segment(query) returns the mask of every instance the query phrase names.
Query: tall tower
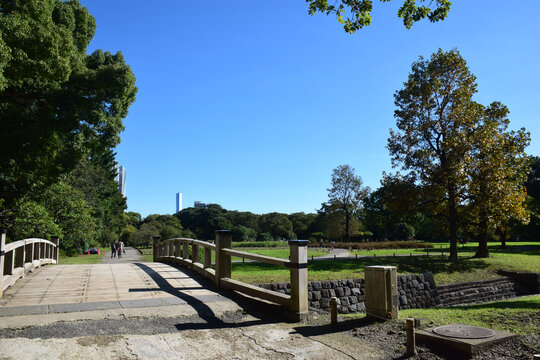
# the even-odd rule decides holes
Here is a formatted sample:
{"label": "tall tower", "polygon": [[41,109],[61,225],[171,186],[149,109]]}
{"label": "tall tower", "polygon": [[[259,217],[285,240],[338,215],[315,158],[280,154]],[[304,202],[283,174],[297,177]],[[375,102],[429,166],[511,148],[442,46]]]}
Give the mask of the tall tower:
{"label": "tall tower", "polygon": [[182,209],[182,192],[181,194],[180,192],[176,194],[176,212],[180,212]]}
{"label": "tall tower", "polygon": [[118,187],[123,196],[125,197],[126,179],[126,168],[123,166],[119,166],[117,162],[115,162],[115,167],[116,173],[115,180],[118,184]]}

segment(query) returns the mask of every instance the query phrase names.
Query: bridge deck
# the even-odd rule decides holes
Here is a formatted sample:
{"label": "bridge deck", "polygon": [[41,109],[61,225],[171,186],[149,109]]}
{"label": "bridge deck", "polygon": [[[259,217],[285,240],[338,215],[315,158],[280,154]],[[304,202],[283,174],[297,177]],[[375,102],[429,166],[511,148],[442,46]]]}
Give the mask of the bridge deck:
{"label": "bridge deck", "polygon": [[227,299],[214,292],[204,288],[201,284],[181,270],[162,263],[135,262],[129,263],[78,265],[65,265],[47,266],[29,274],[4,292],[4,296],[0,301],[0,316],[53,313],[92,310],[129,308],[215,302]]}

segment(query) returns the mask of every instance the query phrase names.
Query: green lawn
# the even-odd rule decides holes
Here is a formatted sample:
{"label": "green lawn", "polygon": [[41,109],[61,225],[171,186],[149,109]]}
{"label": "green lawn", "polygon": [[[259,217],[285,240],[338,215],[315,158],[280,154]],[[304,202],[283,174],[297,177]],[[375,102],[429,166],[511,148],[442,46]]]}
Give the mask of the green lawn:
{"label": "green lawn", "polygon": [[540,328],[540,295],[533,295],[514,300],[506,301],[499,301],[477,305],[463,306],[444,308],[417,309],[403,310],[399,310],[399,319],[412,318],[424,318],[434,322],[434,326],[456,323],[464,323],[477,326],[487,327],[510,332],[522,334],[540,334]]}
{"label": "green lawn", "polygon": [[[510,252],[492,251],[492,257],[485,259],[478,259],[472,258],[474,248],[469,248],[469,252],[460,252],[460,259],[456,265],[447,261],[447,253],[443,256],[433,253],[429,256],[395,257],[391,256],[384,257],[380,256],[347,260],[321,260],[310,261],[308,265],[308,277],[310,281],[319,280],[328,280],[354,278],[362,278],[364,274],[364,267],[375,265],[396,265],[399,275],[420,273],[431,271],[437,284],[443,284],[495,278],[499,277],[497,270],[533,272],[540,272],[540,244],[538,246],[519,253],[508,250]],[[289,278],[289,271],[272,265],[257,263],[235,263],[233,267],[232,278],[249,283],[286,282]]]}
{"label": "green lawn", "polygon": [[92,264],[101,263],[104,256],[111,250],[108,246],[104,248],[100,248],[100,254],[83,255],[71,256],[67,256],[60,254],[59,259],[59,264],[63,265],[78,264]]}

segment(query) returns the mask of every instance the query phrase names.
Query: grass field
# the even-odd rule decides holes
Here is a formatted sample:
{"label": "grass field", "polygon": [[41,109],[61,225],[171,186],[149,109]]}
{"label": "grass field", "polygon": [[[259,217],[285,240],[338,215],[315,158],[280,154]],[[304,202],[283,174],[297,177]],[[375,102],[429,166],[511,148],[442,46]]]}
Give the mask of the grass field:
{"label": "grass field", "polygon": [[399,310],[399,319],[412,318],[424,318],[429,319],[434,322],[434,326],[456,323],[464,323],[477,326],[487,327],[510,332],[522,334],[540,334],[540,295],[533,295],[514,300],[504,301],[498,301],[484,304],[446,308],[415,309],[405,310]]}
{"label": "grass field", "polygon": [[80,264],[92,264],[101,263],[102,259],[105,255],[110,250],[109,246],[104,248],[100,248],[100,254],[81,255],[73,256],[67,256],[60,254],[59,259],[59,264],[63,265]]}
{"label": "grass field", "polygon": [[[375,265],[390,265],[397,266],[398,275],[420,273],[431,271],[437,284],[443,284],[497,278],[497,270],[532,272],[540,272],[540,243],[533,244],[526,249],[518,252],[511,248],[503,250],[492,249],[490,258],[482,259],[472,258],[475,249],[474,245],[467,247],[460,254],[459,262],[455,265],[447,261],[447,254],[441,257],[440,253],[432,252],[430,256],[379,256],[375,257],[341,260],[321,260],[310,261],[308,265],[308,277],[310,281],[319,280],[329,280],[353,278],[362,278],[364,274],[364,267]],[[289,271],[272,265],[256,263],[233,264],[232,278],[249,283],[287,282],[289,277]]]}

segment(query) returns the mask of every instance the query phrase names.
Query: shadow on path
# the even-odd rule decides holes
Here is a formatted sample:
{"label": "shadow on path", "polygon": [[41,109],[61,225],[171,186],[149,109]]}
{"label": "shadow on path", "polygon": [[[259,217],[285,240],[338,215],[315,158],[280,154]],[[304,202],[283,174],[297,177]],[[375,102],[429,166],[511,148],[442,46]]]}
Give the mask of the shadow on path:
{"label": "shadow on path", "polygon": [[[223,314],[221,317],[217,317],[211,308],[200,299],[184,292],[182,290],[200,289],[196,287],[176,288],[170,284],[166,278],[146,264],[142,263],[133,263],[151,277],[154,282],[159,286],[159,290],[163,291],[184,301],[196,311],[198,316],[203,322],[197,322],[183,323],[175,325],[177,330],[211,329],[243,327],[273,323],[284,321],[282,313],[283,309],[278,305],[270,304],[245,297],[237,293],[230,291],[225,292],[215,289],[214,283],[195,272],[185,268],[180,269],[189,276],[204,289],[208,289],[220,295],[224,300],[228,299],[235,303],[242,308],[243,312],[227,313]],[[258,320],[242,321],[246,314],[253,316]],[[156,289],[130,289],[130,291],[156,291]],[[175,267],[169,264],[165,264],[168,266]]]}

